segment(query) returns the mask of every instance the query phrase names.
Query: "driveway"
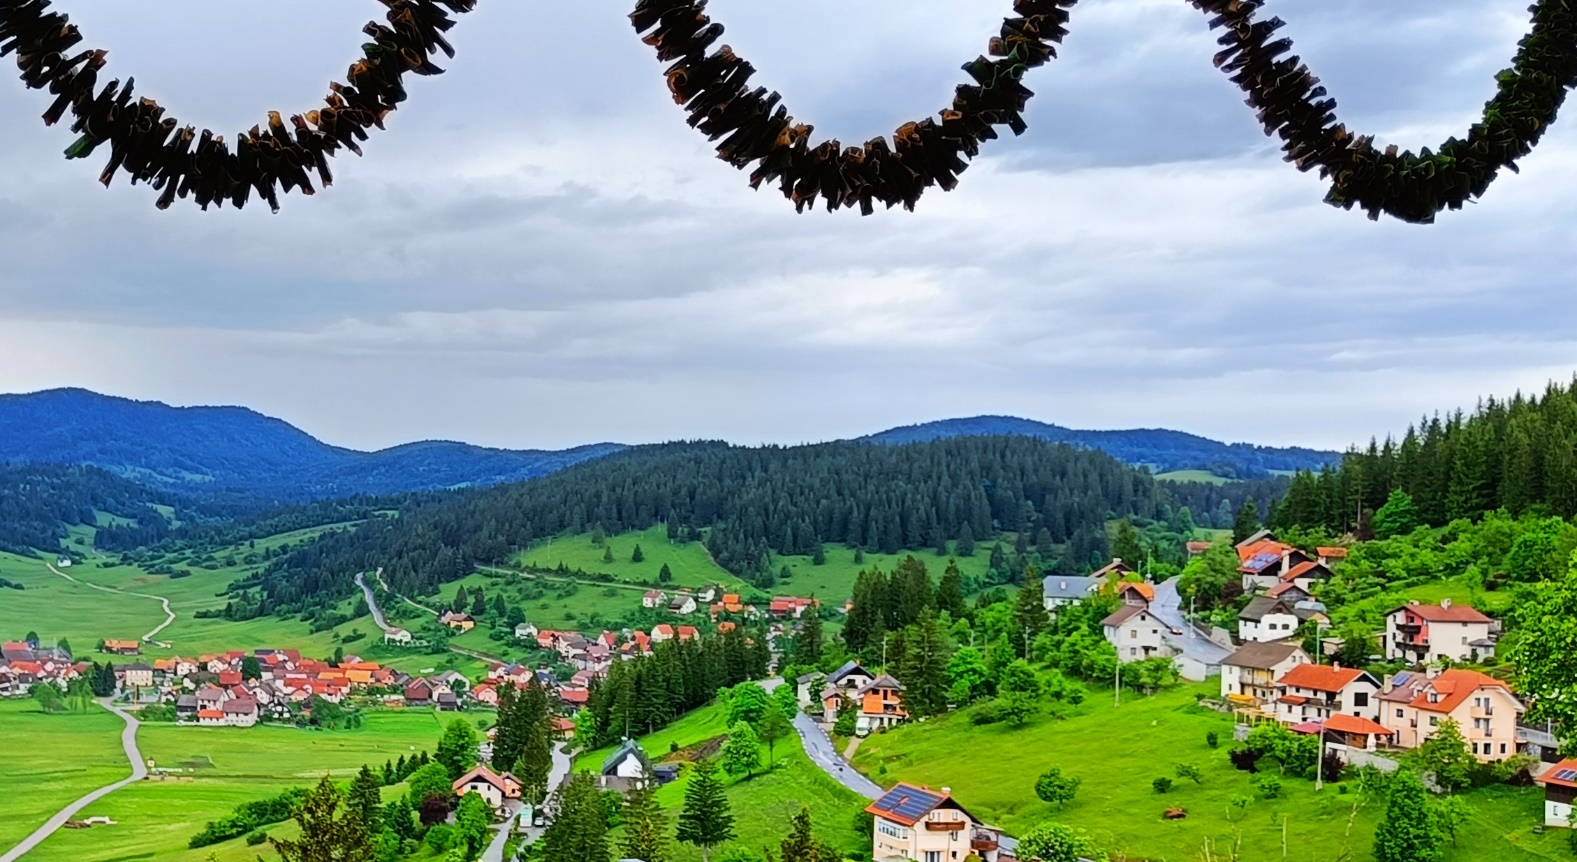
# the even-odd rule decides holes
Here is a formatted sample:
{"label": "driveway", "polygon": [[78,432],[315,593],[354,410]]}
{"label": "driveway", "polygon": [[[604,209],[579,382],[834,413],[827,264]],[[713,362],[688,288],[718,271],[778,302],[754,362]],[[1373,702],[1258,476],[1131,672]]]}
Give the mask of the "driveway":
{"label": "driveway", "polygon": [[1150,612],[1170,628],[1182,630],[1183,635],[1174,635],[1169,632],[1162,637],[1168,644],[1182,654],[1207,666],[1218,665],[1231,654],[1231,650],[1217,644],[1201,634],[1184,618],[1178,586],[1179,578],[1173,578],[1155,586],[1155,598],[1149,608]]}
{"label": "driveway", "polygon": [[[505,845],[517,819],[529,809],[523,808],[513,814],[500,829],[498,834],[480,858],[480,862],[503,862]],[[548,785],[550,793],[560,785],[571,770],[572,762],[562,744],[554,749]],[[522,839],[519,846],[523,847],[528,846],[540,839],[546,828],[530,826],[528,822],[521,832]],[[551,796],[544,804],[551,800]]]}
{"label": "driveway", "polygon": [[64,808],[13,848],[0,855],[0,862],[13,862],[33,849],[85,808],[111,793],[147,777],[147,769],[136,743],[136,733],[140,723],[131,715],[112,704],[107,700],[99,700],[99,704],[123,719],[126,724],[122,734],[122,743],[125,754],[132,766],[132,775],[128,778],[98,789],[80,798]]}

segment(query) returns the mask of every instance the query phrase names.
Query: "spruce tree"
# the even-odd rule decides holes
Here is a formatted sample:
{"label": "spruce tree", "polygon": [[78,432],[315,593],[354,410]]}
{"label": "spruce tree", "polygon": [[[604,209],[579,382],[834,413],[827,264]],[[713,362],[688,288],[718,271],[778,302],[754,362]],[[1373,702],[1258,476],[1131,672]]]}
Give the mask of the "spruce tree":
{"label": "spruce tree", "polygon": [[417,825],[415,819],[415,813],[411,805],[408,794],[403,794],[387,805],[383,813],[384,826],[404,840],[414,840],[417,836]]}
{"label": "spruce tree", "polygon": [[351,783],[347,796],[348,809],[360,816],[364,826],[370,834],[380,831],[382,827],[381,810],[382,812],[381,795],[382,783],[367,765],[363,765]]}
{"label": "spruce tree", "polygon": [[1028,644],[1051,624],[1044,603],[1044,589],[1037,572],[1031,568],[1026,571],[1023,585],[1016,591],[1013,615],[1014,627],[1011,636],[1015,652],[1019,656],[1028,658]]}
{"label": "spruce tree", "polygon": [[521,754],[515,770],[516,777],[521,781],[523,794],[528,801],[538,805],[546,797],[549,789],[547,785],[551,776],[554,742],[550,724],[551,719],[545,689],[533,681],[522,699],[522,711],[526,713],[526,734]]}
{"label": "spruce tree", "polygon": [[813,836],[811,816],[808,807],[803,807],[791,820],[791,832],[780,843],[780,859],[801,862],[835,862],[843,856]]}
{"label": "spruce tree", "polygon": [[1252,497],[1248,497],[1236,513],[1233,525],[1233,544],[1241,543],[1260,529],[1260,517],[1258,508]]}
{"label": "spruce tree", "polygon": [[293,816],[300,828],[299,837],[291,841],[269,837],[269,841],[283,862],[367,862],[374,856],[371,840],[359,813],[347,808],[342,810],[346,799],[326,774],[314,789],[310,790]]}
{"label": "spruce tree", "polygon": [[818,566],[824,565],[826,561],[825,549],[822,543],[818,542],[812,556],[812,561],[813,565]]}
{"label": "spruce tree", "polygon": [[815,666],[820,664],[823,653],[823,632],[819,606],[812,595],[812,605],[805,610],[800,630],[795,639],[794,659],[799,664]]}
{"label": "spruce tree", "polygon": [[555,799],[552,821],[542,837],[542,862],[610,862],[611,857],[607,841],[607,808],[597,787],[595,778],[589,771],[574,774]]}
{"label": "spruce tree", "polygon": [[623,811],[623,837],[620,843],[620,850],[624,857],[649,862],[668,862],[668,819],[655,798],[656,780],[648,773],[642,782],[625,795]]}
{"label": "spruce tree", "polygon": [[904,704],[911,717],[922,718],[946,712],[949,686],[947,670],[950,659],[947,634],[943,630],[933,610],[926,609],[919,620],[908,632],[904,640],[905,659],[899,668],[900,681],[905,685]]}
{"label": "spruce tree", "polygon": [[631,559],[632,563],[640,563],[644,562],[644,554],[640,545],[637,543],[634,547]]}
{"label": "spruce tree", "polygon": [[[734,820],[729,803],[718,775],[716,764],[709,760],[701,760],[692,765],[689,783],[684,794],[684,807],[678,818],[676,836],[679,841],[697,846],[702,850],[703,862],[709,862],[711,849],[734,837]],[[560,862],[560,860],[546,859],[543,862]]]}
{"label": "spruce tree", "polygon": [[938,612],[946,612],[955,621],[963,618],[967,610],[961,573],[955,560],[950,559],[936,590],[935,605]]}
{"label": "spruce tree", "polygon": [[956,546],[956,552],[959,557],[970,557],[974,555],[976,547],[976,541],[970,526],[967,522],[961,526]]}

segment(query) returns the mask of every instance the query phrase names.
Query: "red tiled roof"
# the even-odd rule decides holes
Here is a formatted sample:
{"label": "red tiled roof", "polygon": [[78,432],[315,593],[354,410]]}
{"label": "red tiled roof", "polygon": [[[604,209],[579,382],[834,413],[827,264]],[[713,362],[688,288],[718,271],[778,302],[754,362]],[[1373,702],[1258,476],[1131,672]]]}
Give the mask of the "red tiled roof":
{"label": "red tiled roof", "polygon": [[1313,561],[1305,561],[1292,567],[1280,577],[1283,581],[1289,583],[1298,578],[1306,575],[1316,568],[1320,568],[1320,563]]}
{"label": "red tiled roof", "polygon": [[1329,731],[1351,734],[1378,735],[1391,735],[1391,730],[1367,718],[1343,714],[1334,714],[1325,721],[1324,728]]}
{"label": "red tiled roof", "polygon": [[1139,594],[1148,603],[1154,601],[1155,595],[1155,591],[1153,585],[1147,583],[1135,582],[1130,581],[1121,583],[1118,589],[1119,595],[1126,591],[1131,590]]}
{"label": "red tiled roof", "polygon": [[[1499,688],[1510,693],[1510,688],[1505,682],[1476,671],[1461,669],[1452,669],[1443,672],[1430,681],[1409,704],[1413,708],[1434,712],[1448,713],[1453,711],[1476,692],[1484,688]],[[1430,702],[1431,690],[1439,696],[1438,701]]]}
{"label": "red tiled roof", "polygon": [[1539,777],[1535,779],[1536,783],[1549,785],[1550,784],[1571,788],[1577,788],[1577,780],[1567,778],[1565,779],[1556,777],[1564,772],[1569,775],[1577,771],[1577,759],[1567,758],[1553,765]]}
{"label": "red tiled roof", "polygon": [[1343,559],[1347,557],[1348,551],[1345,547],[1332,546],[1330,547],[1319,547],[1315,550],[1319,556],[1331,559]]}
{"label": "red tiled roof", "polygon": [[561,689],[559,693],[560,699],[567,703],[578,704],[584,704],[588,702],[590,693],[586,690],[576,689]]}
{"label": "red tiled roof", "polygon": [[211,709],[199,711],[198,716],[201,719],[224,719],[224,712],[220,710],[214,710]]}
{"label": "red tiled roof", "polygon": [[1406,605],[1393,610],[1393,614],[1399,611],[1407,611],[1429,622],[1484,623],[1491,622],[1490,618],[1469,605],[1460,605],[1452,603],[1448,608],[1438,605]]}
{"label": "red tiled roof", "polygon": [[1300,664],[1286,673],[1276,682],[1280,685],[1326,692],[1339,692],[1346,686],[1363,674],[1363,670],[1325,665]]}

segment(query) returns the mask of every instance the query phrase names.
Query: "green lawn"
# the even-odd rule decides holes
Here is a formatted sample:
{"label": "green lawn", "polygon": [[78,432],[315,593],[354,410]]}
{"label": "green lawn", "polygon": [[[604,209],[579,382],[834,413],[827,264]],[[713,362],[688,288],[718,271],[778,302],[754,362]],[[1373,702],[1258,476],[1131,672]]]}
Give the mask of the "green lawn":
{"label": "green lawn", "polygon": [[[787,833],[789,820],[804,806],[810,808],[816,833],[821,839],[850,854],[869,853],[871,836],[865,823],[856,819],[868,801],[837,784],[804,756],[797,734],[777,743],[774,769],[749,780],[728,778],[726,791],[736,822],[736,839],[722,848],[724,855],[730,846],[759,853],[762,847],[770,847],[775,856],[779,842]],[[639,740],[654,760],[667,756],[672,742],[683,748],[727,734],[725,711],[716,704],[691,712],[663,730]],[[671,819],[682,809],[687,773],[678,781],[659,790],[657,798]],[[612,748],[582,754],[576,761],[576,769],[597,770]],[[700,852],[689,845],[675,845],[672,862],[699,862]],[[768,761],[767,748],[762,747],[762,762]]]}
{"label": "green lawn", "polygon": [[132,772],[120,745],[120,733],[125,724],[119,718],[95,705],[90,712],[47,715],[29,700],[0,700],[0,738],[7,740],[0,761],[0,788],[6,788],[6,816],[0,819],[0,850],[9,849],[61,808],[90,791],[127,777]]}
{"label": "green lawn", "polygon": [[[1061,720],[1043,714],[1018,730],[1004,725],[974,726],[960,713],[868,738],[856,754],[856,766],[886,787],[900,780],[952,788],[956,797],[976,814],[1014,834],[1050,819],[1086,830],[1105,847],[1156,862],[1195,862],[1207,841],[1226,849],[1240,832],[1244,859],[1280,859],[1284,827],[1290,859],[1329,862],[1339,858],[1349,818],[1362,798],[1335,785],[1316,795],[1311,781],[1287,776],[1279,799],[1252,801],[1240,823],[1228,819],[1230,798],[1255,794],[1248,774],[1234,769],[1225,755],[1232,738],[1230,717],[1194,706],[1193,692],[1214,692],[1215,686],[1181,687],[1147,699],[1129,695],[1115,708],[1108,694],[1097,692]],[[1446,861],[1544,859],[1543,849],[1558,846],[1549,836],[1534,836],[1531,828],[1542,820],[1542,792],[1499,787],[1474,792],[1469,798],[1480,823]],[[1054,765],[1083,782],[1074,801],[1061,811],[1034,796],[1035,777]],[[1355,816],[1349,846],[1353,859],[1366,859],[1382,806],[1368,802]],[[1200,786],[1180,779],[1170,794],[1157,795],[1150,784],[1156,777],[1173,777],[1176,764],[1193,764],[1204,772]],[[1174,805],[1189,811],[1185,820],[1163,821],[1161,811]],[[1220,735],[1221,749],[1210,750],[1204,738],[1212,729]]]}
{"label": "green lawn", "polygon": [[[186,850],[187,841],[208,822],[224,815],[237,804],[269,795],[289,787],[310,784],[325,774],[345,779],[365,763],[380,766],[386,760],[435,747],[443,725],[431,711],[372,711],[361,730],[323,733],[269,725],[246,729],[176,727],[172,725],[143,725],[138,738],[144,755],[161,767],[172,768],[193,762],[205,765],[177,779],[139,782],[89,806],[83,816],[110,816],[118,826],[56,833],[26,858],[31,862],[107,862],[139,858],[167,862],[199,862],[216,850],[225,862],[252,860],[261,849],[265,858],[276,858],[267,848],[247,847],[241,839],[194,851]],[[292,827],[283,826],[279,835],[288,834]]]}

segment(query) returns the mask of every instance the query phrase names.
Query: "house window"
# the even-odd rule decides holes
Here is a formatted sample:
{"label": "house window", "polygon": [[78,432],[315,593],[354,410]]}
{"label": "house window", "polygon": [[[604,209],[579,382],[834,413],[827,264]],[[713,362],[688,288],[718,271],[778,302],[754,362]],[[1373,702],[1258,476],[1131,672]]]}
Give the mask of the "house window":
{"label": "house window", "polygon": [[1499,748],[1499,753],[1503,755],[1507,753],[1507,743],[1500,743]]}
{"label": "house window", "polygon": [[1130,647],[1130,656],[1136,656],[1139,650],[1135,647]]}
{"label": "house window", "polygon": [[1438,726],[1439,721],[1437,716],[1430,716],[1429,720],[1429,724],[1431,727]]}
{"label": "house window", "polygon": [[924,851],[924,862],[942,862],[942,855],[941,851]]}
{"label": "house window", "polygon": [[1368,698],[1369,696],[1367,692],[1354,692],[1354,707],[1366,707],[1368,704]]}
{"label": "house window", "polygon": [[885,820],[878,820],[877,825],[878,831],[882,834],[895,838],[902,839],[906,837],[905,829]]}
{"label": "house window", "polygon": [[1395,714],[1397,718],[1402,718],[1404,715],[1404,710],[1401,708],[1396,708]]}

